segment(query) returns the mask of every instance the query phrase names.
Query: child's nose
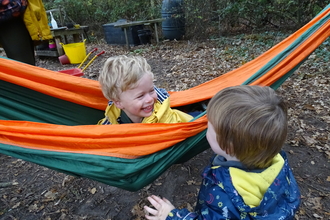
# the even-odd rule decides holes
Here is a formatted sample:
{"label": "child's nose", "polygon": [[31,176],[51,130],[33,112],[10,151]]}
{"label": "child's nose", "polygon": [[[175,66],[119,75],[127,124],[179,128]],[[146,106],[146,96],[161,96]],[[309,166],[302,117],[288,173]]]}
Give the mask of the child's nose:
{"label": "child's nose", "polygon": [[154,99],[152,95],[148,94],[146,97],[146,102],[149,103],[153,102]]}

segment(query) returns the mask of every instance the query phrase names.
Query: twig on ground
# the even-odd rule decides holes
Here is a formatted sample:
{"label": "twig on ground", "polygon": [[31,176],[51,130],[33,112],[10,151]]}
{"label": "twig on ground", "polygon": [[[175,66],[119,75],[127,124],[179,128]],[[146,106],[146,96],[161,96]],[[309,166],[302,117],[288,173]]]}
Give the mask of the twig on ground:
{"label": "twig on ground", "polygon": [[11,186],[18,185],[18,183],[16,182],[5,182],[1,183],[0,181],[0,188],[3,188]]}

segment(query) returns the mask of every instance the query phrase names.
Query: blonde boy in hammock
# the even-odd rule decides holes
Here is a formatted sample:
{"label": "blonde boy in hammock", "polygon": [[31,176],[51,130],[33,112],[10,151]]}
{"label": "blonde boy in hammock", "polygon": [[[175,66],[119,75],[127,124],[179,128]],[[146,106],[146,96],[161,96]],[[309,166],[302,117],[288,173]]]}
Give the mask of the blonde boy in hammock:
{"label": "blonde boy in hammock", "polygon": [[154,77],[150,66],[144,58],[139,56],[122,56],[110,57],[105,63],[103,69],[99,76],[99,81],[104,95],[109,101],[108,105],[105,111],[105,117],[97,123],[100,125],[134,123],[169,123],[186,122],[190,121],[193,117],[178,110],[170,109],[169,95],[165,90],[155,87],[153,81]]}

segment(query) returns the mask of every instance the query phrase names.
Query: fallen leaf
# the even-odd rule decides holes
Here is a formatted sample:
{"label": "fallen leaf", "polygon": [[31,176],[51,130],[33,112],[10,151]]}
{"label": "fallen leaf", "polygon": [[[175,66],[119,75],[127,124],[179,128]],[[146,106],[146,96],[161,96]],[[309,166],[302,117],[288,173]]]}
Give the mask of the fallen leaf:
{"label": "fallen leaf", "polygon": [[186,181],[188,185],[196,185],[196,181],[192,180],[187,180],[189,181]]}
{"label": "fallen leaf", "polygon": [[305,108],[309,110],[315,110],[315,107],[309,104],[305,104],[304,107]]}
{"label": "fallen leaf", "polygon": [[194,209],[190,203],[187,203],[187,208],[191,213]]}
{"label": "fallen leaf", "polygon": [[52,191],[47,191],[49,192],[46,192],[44,196],[48,199],[51,200],[55,200],[56,196],[57,193]]}
{"label": "fallen leaf", "polygon": [[323,210],[322,209],[322,205],[321,203],[322,197],[315,197],[311,198],[308,198],[306,202],[306,205],[310,207],[311,207],[311,209]]}
{"label": "fallen leaf", "polygon": [[17,208],[20,204],[20,202],[16,203],[12,208],[13,209]]}
{"label": "fallen leaf", "polygon": [[330,116],[324,116],[322,117],[321,117],[325,122],[330,123]]}
{"label": "fallen leaf", "polygon": [[37,204],[32,204],[34,205],[30,205],[28,209],[30,213],[31,212],[34,212],[38,210],[38,208]]}
{"label": "fallen leaf", "polygon": [[141,208],[139,204],[135,204],[137,205],[134,205],[131,211],[132,214],[138,217],[134,219],[140,220],[141,219],[146,219],[144,218],[145,214],[147,214],[143,208]]}
{"label": "fallen leaf", "polygon": [[320,219],[323,219],[323,217],[315,213],[314,212],[313,217]]}
{"label": "fallen leaf", "polygon": [[91,189],[90,192],[94,195],[96,192],[97,191],[95,187]]}
{"label": "fallen leaf", "polygon": [[304,136],[304,138],[306,142],[306,144],[311,145],[315,144],[316,143],[318,142],[316,141],[312,138],[307,136]]}

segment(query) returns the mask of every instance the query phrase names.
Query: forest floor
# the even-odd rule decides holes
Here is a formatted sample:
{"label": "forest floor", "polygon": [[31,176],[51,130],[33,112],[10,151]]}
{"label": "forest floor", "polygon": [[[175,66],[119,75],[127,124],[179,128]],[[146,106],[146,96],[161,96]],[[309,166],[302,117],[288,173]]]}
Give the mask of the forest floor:
{"label": "forest floor", "polygon": [[[148,204],[146,197],[152,194],[160,195],[169,199],[176,207],[193,209],[201,180],[200,174],[212,155],[211,150],[206,150],[185,163],[173,165],[151,184],[135,192],[130,192],[85,178],[73,177],[23,160],[0,154],[0,219],[7,220],[31,220],[42,219],[47,220],[60,219],[135,220],[144,219],[143,205]],[[302,201],[300,209],[296,215],[296,219],[330,219],[330,174],[329,170],[330,146],[330,71],[329,63],[330,55],[329,38],[295,72],[277,91],[287,101],[289,108],[289,132],[287,141],[284,147],[302,194]],[[158,46],[146,45],[135,46],[128,50],[123,46],[113,46],[102,42],[97,44],[87,43],[87,52],[96,47],[100,50],[106,50],[105,54],[99,57],[86,69],[84,77],[95,80],[104,62],[108,57],[123,54],[131,54],[140,55],[146,58],[150,64],[155,75],[155,84],[159,87],[172,91],[185,90],[217,77],[239,67],[263,53],[289,35],[281,33],[270,32],[262,34],[249,34],[226,37],[200,42],[182,41],[162,41]],[[77,67],[77,65],[61,65],[56,58],[37,57],[37,66],[55,71]],[[3,51],[0,56],[5,56]]]}

